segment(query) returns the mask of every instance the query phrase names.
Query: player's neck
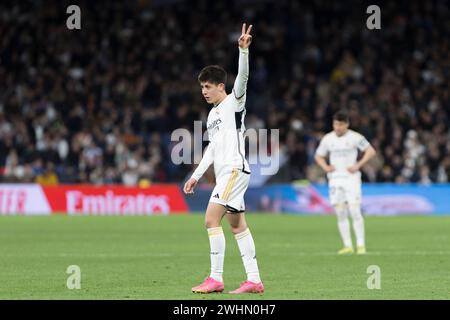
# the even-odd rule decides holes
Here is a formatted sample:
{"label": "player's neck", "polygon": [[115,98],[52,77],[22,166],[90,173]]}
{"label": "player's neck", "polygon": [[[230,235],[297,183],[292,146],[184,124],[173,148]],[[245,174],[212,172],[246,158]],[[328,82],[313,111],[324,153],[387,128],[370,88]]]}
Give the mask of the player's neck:
{"label": "player's neck", "polygon": [[337,138],[338,137],[342,137],[346,135],[349,131],[349,129],[348,129],[341,134],[340,135],[336,133]]}
{"label": "player's neck", "polygon": [[222,93],[219,99],[218,99],[216,103],[214,103],[214,107],[218,106],[226,97],[227,95],[224,91],[223,95]]}

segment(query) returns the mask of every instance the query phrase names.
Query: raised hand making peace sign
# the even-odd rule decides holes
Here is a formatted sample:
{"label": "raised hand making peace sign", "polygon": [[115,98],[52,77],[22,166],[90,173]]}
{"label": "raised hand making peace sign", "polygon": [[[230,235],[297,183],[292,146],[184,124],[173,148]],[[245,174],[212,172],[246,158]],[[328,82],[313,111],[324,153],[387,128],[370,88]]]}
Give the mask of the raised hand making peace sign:
{"label": "raised hand making peace sign", "polygon": [[244,49],[249,47],[251,43],[252,39],[252,37],[250,34],[252,27],[252,25],[249,26],[247,30],[246,31],[246,26],[245,22],[242,26],[242,31],[241,36],[240,36],[238,41],[239,45],[240,48]]}

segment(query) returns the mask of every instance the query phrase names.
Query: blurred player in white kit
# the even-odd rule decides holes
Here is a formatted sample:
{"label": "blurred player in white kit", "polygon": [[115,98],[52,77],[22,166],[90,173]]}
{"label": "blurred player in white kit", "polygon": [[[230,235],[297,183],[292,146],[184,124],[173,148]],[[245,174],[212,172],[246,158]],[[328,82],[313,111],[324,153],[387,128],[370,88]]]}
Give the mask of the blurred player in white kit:
{"label": "blurred player in white kit", "polygon": [[[315,158],[318,165],[327,173],[330,201],[334,208],[337,216],[338,227],[344,246],[337,254],[350,254],[354,252],[351,236],[348,214],[352,219],[352,223],[356,238],[357,254],[366,254],[364,220],[361,211],[361,175],[360,168],[366,164],[376,153],[374,149],[362,134],[349,129],[349,115],[344,111],[339,111],[333,117],[333,131],[326,134],[322,139],[316,151]],[[359,151],[363,153],[361,159],[357,161]],[[329,154],[329,164],[327,163],[326,158]]]}

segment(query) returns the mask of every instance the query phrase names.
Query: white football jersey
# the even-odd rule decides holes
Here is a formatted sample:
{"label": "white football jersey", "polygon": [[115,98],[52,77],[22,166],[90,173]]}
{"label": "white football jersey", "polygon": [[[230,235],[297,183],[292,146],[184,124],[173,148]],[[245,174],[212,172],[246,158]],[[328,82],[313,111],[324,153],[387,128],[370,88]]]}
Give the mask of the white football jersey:
{"label": "white football jersey", "polygon": [[248,173],[250,172],[249,165],[245,157],[245,148],[244,139],[245,127],[244,122],[246,110],[244,109],[246,97],[245,93],[241,98],[236,98],[234,92],[226,97],[221,103],[210,110],[207,121],[208,136],[212,149],[214,170],[217,178],[222,173],[228,169],[237,168]]}
{"label": "white football jersey", "polygon": [[245,173],[250,173],[249,165],[245,157],[245,151],[244,136],[245,128],[244,121],[245,117],[246,87],[249,74],[249,65],[248,60],[249,50],[239,48],[239,60],[238,73],[234,85],[232,93],[226,96],[224,100],[210,110],[207,121],[207,127],[209,143],[200,163],[192,175],[192,177],[198,181],[210,165],[213,164],[216,178],[231,172],[234,167]]}
{"label": "white football jersey", "polygon": [[361,175],[359,171],[352,174],[346,169],[357,163],[358,150],[363,152],[371,145],[364,136],[352,130],[348,130],[345,134],[339,137],[334,131],[330,132],[323,137],[315,153],[321,157],[325,157],[329,154],[330,159],[329,163],[334,166],[336,170],[327,174],[328,179],[356,178],[360,179]]}

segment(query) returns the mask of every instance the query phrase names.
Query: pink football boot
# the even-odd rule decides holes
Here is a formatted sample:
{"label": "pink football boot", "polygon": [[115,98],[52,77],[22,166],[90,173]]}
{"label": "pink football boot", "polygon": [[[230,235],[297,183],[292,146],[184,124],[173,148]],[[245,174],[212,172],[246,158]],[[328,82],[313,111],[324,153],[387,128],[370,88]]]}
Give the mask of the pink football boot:
{"label": "pink football boot", "polygon": [[258,283],[255,283],[247,280],[241,284],[239,288],[228,293],[232,294],[251,293],[263,293],[264,291],[264,287],[262,282]]}
{"label": "pink football boot", "polygon": [[192,288],[192,292],[195,293],[206,293],[221,292],[224,290],[224,286],[223,282],[221,282],[217,281],[210,277],[207,277],[204,281],[203,283],[198,286]]}

